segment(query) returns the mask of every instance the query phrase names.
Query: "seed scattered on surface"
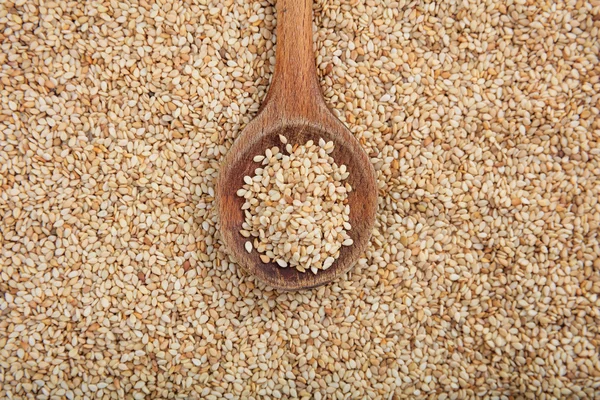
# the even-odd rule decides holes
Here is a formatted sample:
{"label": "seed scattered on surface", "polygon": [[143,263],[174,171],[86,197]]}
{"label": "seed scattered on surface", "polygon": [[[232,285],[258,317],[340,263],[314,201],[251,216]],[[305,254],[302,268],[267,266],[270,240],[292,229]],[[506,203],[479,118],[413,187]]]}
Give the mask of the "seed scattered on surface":
{"label": "seed scattered on surface", "polygon": [[246,241],[245,244],[245,248],[248,253],[251,253],[252,252],[253,246],[251,242],[250,241]]}
{"label": "seed scattered on surface", "polygon": [[[350,246],[354,243],[347,233],[352,228],[349,222],[350,208],[346,200],[351,189],[349,184],[343,182],[350,176],[344,165],[338,166],[330,155],[334,149],[333,142],[325,142],[322,138],[316,146],[313,141],[308,141],[305,145],[285,146],[288,153],[280,152],[277,147],[266,149],[264,158],[260,167],[255,169],[255,177],[245,176],[243,187],[236,194],[244,198],[245,224],[240,233],[244,236],[248,233],[259,241],[260,245],[257,250],[262,253],[273,254],[268,260],[273,259],[281,268],[291,266],[302,272],[309,270],[316,274],[320,270],[328,269],[339,255],[342,246]],[[283,144],[288,142],[287,138],[280,134],[280,139]]]}
{"label": "seed scattered on surface", "polygon": [[[0,4],[0,399],[329,399],[445,399],[500,398],[599,399],[600,287],[600,155],[599,6],[596,0],[533,1],[315,0],[314,37],[319,79],[328,104],[362,144],[378,174],[379,207],[371,242],[352,272],[321,288],[291,293],[278,292],[240,273],[222,247],[214,204],[214,191],[220,163],[239,133],[257,113],[272,78],[277,18],[273,0],[68,1],[12,0]],[[280,152],[292,152],[293,145],[280,143]]]}

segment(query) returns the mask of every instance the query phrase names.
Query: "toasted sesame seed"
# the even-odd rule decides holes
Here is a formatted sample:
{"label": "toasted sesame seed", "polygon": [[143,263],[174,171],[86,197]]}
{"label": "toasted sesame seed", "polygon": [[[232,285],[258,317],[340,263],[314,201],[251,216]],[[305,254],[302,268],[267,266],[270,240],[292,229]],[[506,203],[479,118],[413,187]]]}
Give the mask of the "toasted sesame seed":
{"label": "toasted sesame seed", "polygon": [[[600,181],[598,44],[599,8],[597,0],[425,1],[419,0],[315,1],[314,47],[319,80],[325,101],[363,146],[378,175],[379,206],[370,244],[352,271],[324,287],[292,293],[279,292],[240,272],[224,250],[215,209],[215,185],[223,157],[260,107],[273,76],[276,42],[276,1],[215,0],[154,2],[9,0],[0,6],[0,345],[0,398],[205,399],[285,398],[304,399],[598,398],[600,371],[598,360],[600,292]],[[256,234],[250,224],[241,224],[254,248],[279,223],[272,220]],[[334,223],[309,222],[321,235],[339,243]],[[286,143],[275,156],[289,170],[295,144]],[[323,240],[313,245],[333,259],[341,248]],[[281,199],[294,210],[310,204],[295,205],[291,190],[283,190]],[[327,140],[318,140],[318,159],[330,157]],[[269,172],[247,172],[267,178],[253,183],[253,191],[270,182]],[[323,167],[314,175],[352,176]],[[265,244],[260,260],[269,264],[273,249]],[[285,252],[299,253],[301,232]],[[270,161],[262,155],[253,167],[266,169]],[[300,186],[308,176],[292,176]],[[249,200],[254,208],[266,199]]]}
{"label": "toasted sesame seed", "polygon": [[[279,158],[270,157],[266,168],[254,171],[258,174],[254,178],[246,177],[242,193],[245,200],[242,209],[247,210],[245,224],[240,232],[245,237],[248,231],[252,236],[260,236],[256,233],[265,227],[270,226],[272,230],[271,234],[259,237],[263,246],[255,246],[259,252],[264,253],[268,244],[272,249],[272,256],[281,267],[292,266],[302,272],[309,268],[314,274],[320,269],[327,269],[332,263],[325,267],[324,262],[328,255],[339,255],[338,249],[343,245],[348,246],[353,243],[347,232],[351,227],[349,220],[350,207],[346,204],[347,192],[339,171],[347,170],[337,165],[331,156],[317,158],[318,148],[311,140],[304,145],[294,146],[292,152],[285,156],[291,162],[282,164]],[[329,251],[322,247],[323,240],[330,243]],[[276,153],[275,149],[266,149],[265,154]],[[323,225],[324,229],[315,229],[316,222]],[[281,143],[287,143],[287,139],[281,135]],[[299,176],[312,177],[298,181]],[[272,221],[281,221],[273,226]],[[309,199],[306,192],[313,194]],[[262,182],[259,187],[254,182]],[[288,205],[291,198],[293,205]],[[325,174],[326,169],[332,172]]]}

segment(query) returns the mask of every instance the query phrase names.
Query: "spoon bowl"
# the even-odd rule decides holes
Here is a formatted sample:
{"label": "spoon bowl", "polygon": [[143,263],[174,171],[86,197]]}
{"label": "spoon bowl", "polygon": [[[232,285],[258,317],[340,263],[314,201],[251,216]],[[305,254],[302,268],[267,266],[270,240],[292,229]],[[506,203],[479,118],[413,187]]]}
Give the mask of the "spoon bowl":
{"label": "spoon bowl", "polygon": [[[377,206],[377,191],[375,171],[361,145],[347,128],[338,120],[325,104],[317,80],[312,49],[312,0],[277,0],[278,26],[275,74],[268,94],[259,113],[246,127],[237,139],[223,161],[217,183],[216,198],[222,238],[228,252],[242,268],[262,281],[278,289],[289,290],[307,289],[328,283],[351,268],[368,244],[374,223]],[[261,164],[253,161],[254,157],[275,146],[283,148],[278,135],[286,136],[290,144],[302,145],[311,139],[316,143],[321,139],[334,142],[333,158],[338,165],[345,164],[349,173],[347,181],[353,189],[348,196],[351,230],[347,231],[354,243],[350,246],[343,246],[338,257],[329,269],[318,271],[316,275],[309,271],[302,273],[293,268],[282,268],[275,263],[262,263],[256,250],[249,253],[244,248],[246,240],[240,233],[245,217],[241,208],[245,200],[235,193],[244,185],[243,176],[255,176],[254,170]]]}
{"label": "spoon bowl", "polygon": [[[276,288],[288,290],[304,289],[318,286],[329,282],[348,270],[358,259],[369,241],[376,211],[376,183],[373,168],[365,168],[365,164],[370,162],[357,141],[342,125],[335,134],[333,129],[324,129],[323,125],[313,125],[297,123],[278,126],[272,126],[267,130],[258,129],[256,125],[249,125],[235,143],[225,159],[219,178],[217,193],[222,238],[228,249],[239,265],[262,281]],[[289,138],[291,144],[303,144],[310,140],[317,143],[321,137],[326,141],[334,141],[334,149],[332,156],[338,165],[346,164],[349,174],[347,181],[353,189],[347,198],[350,205],[350,223],[353,228],[347,232],[354,242],[352,246],[343,246],[340,251],[340,255],[329,269],[314,274],[309,271],[302,273],[293,268],[282,268],[273,262],[266,264],[261,261],[257,251],[246,252],[244,245],[247,240],[239,232],[244,221],[244,214],[241,208],[245,200],[235,194],[244,184],[243,178],[247,175],[254,176],[254,171],[261,164],[253,161],[255,155],[264,153],[265,149],[275,146],[282,147],[279,137],[280,133]]]}

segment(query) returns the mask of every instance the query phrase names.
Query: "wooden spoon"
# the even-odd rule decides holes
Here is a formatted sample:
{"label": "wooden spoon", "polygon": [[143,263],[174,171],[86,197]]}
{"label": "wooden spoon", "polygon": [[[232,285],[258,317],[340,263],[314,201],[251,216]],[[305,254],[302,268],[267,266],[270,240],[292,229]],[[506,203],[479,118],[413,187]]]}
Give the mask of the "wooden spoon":
{"label": "wooden spoon", "polygon": [[[221,228],[220,233],[228,251],[242,268],[270,286],[285,290],[297,290],[315,287],[329,282],[349,269],[357,260],[366,247],[371,235],[377,207],[377,188],[375,171],[362,147],[352,134],[329,110],[321,94],[315,66],[312,36],[312,0],[277,0],[277,38],[275,71],[269,91],[257,116],[246,127],[237,139],[223,161],[217,183],[216,198]],[[245,216],[241,208],[244,200],[235,194],[242,187],[244,175],[254,176],[254,171],[260,164],[253,161],[254,156],[264,154],[265,150],[274,146],[282,147],[279,137],[281,133],[292,144],[305,144],[309,139],[317,143],[320,138],[334,142],[335,149],[332,156],[338,165],[345,164],[349,172],[348,181],[353,189],[349,196],[351,229],[348,233],[355,243],[351,246],[342,247],[339,257],[329,269],[314,274],[309,271],[302,273],[292,268],[282,268],[274,263],[265,264],[260,260],[258,251],[246,252],[244,245],[247,240],[239,232]]]}

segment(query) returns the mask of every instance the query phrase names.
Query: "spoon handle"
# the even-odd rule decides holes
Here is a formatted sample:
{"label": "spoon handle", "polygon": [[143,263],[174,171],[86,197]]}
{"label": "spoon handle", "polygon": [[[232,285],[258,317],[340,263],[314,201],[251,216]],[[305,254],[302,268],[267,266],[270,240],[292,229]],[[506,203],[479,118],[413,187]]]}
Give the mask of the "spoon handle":
{"label": "spoon handle", "polygon": [[280,117],[289,118],[295,117],[308,118],[315,115],[323,101],[316,70],[312,34],[312,0],[277,0],[276,7],[277,16],[276,61],[275,70],[270,89],[264,103],[268,103]]}

